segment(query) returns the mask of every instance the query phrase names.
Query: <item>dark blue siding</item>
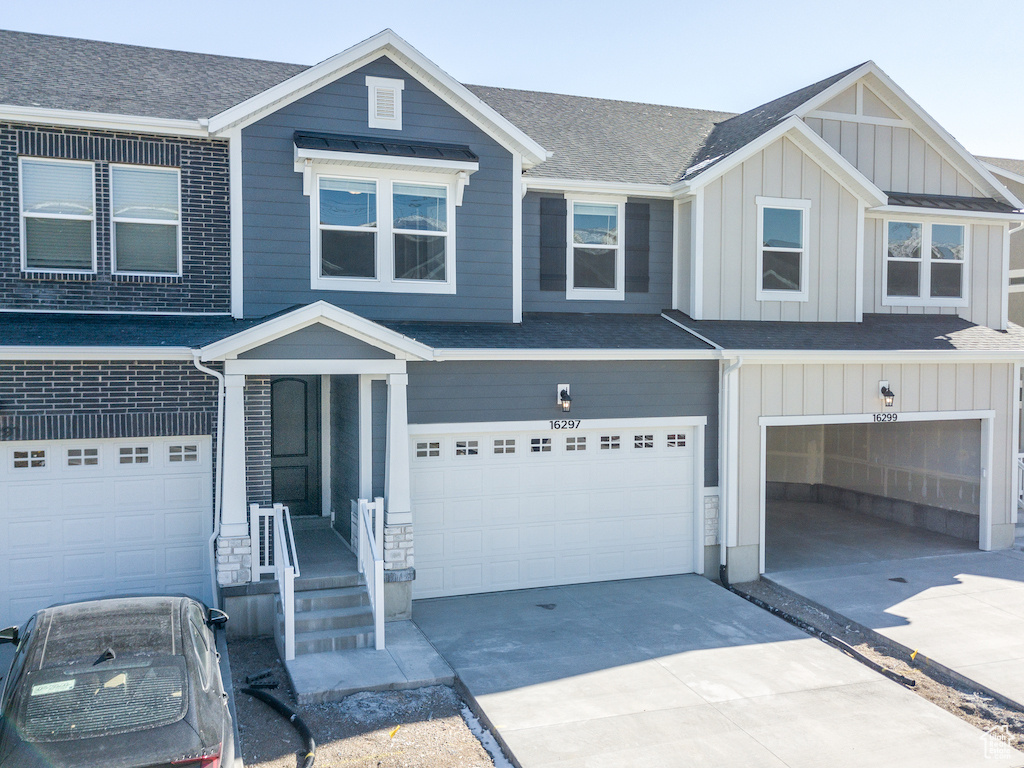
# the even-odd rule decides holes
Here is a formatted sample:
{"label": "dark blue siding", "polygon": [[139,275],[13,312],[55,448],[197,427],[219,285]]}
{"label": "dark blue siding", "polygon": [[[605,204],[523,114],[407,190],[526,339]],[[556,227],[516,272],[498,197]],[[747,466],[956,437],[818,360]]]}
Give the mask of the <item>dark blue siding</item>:
{"label": "dark blue siding", "polygon": [[[511,257],[512,155],[390,60],[383,57],[264,118],[243,130],[244,286],[244,310],[246,317],[259,317],[298,304],[323,299],[373,319],[414,319],[511,322]],[[456,217],[456,295],[324,291],[310,289],[310,199],[302,194],[302,176],[294,171],[292,135],[297,130],[386,137],[392,140],[420,140],[468,145],[480,157],[480,169],[472,175]],[[402,132],[368,128],[366,75],[404,79]]]}
{"label": "dark blue siding", "polygon": [[705,484],[710,487],[718,484],[718,361],[595,361],[563,362],[535,361],[527,362],[453,361],[439,363],[409,362],[408,410],[410,424],[545,420],[562,417],[555,405],[554,393],[558,383],[567,382],[572,386],[572,417],[582,419],[707,416],[705,450]]}
{"label": "dark blue siding", "polygon": [[523,200],[523,312],[639,313],[658,313],[671,306],[672,256],[672,200],[630,198],[630,202],[642,202],[650,205],[649,293],[626,293],[623,301],[566,300],[565,291],[540,291],[540,200],[545,194],[530,192]]}

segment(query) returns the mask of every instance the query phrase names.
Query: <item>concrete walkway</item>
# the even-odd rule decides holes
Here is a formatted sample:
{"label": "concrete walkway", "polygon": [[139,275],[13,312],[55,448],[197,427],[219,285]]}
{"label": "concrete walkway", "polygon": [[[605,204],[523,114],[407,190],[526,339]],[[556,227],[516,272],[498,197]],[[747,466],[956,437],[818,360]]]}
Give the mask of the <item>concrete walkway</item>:
{"label": "concrete walkway", "polygon": [[454,681],[454,673],[448,664],[440,657],[421,632],[411,621],[388,622],[385,627],[385,649],[378,651],[372,648],[366,648],[302,655],[284,663],[300,705],[338,701],[354,692],[411,689],[434,685],[451,685]]}
{"label": "concrete walkway", "polygon": [[768,578],[909,648],[1024,706],[1024,553],[1014,550],[996,552],[972,552],[769,573]]}
{"label": "concrete walkway", "polygon": [[707,580],[691,575],[420,601],[414,603],[414,620],[455,670],[522,768],[629,768],[633,766],[798,767],[864,768],[888,765],[959,768],[1024,765],[1024,753],[1010,752],[975,728]]}
{"label": "concrete walkway", "polygon": [[1009,699],[1024,705],[1024,553],[1018,551],[982,552],[968,542],[895,523],[818,504],[771,501],[768,508],[766,554],[768,578],[903,645]]}

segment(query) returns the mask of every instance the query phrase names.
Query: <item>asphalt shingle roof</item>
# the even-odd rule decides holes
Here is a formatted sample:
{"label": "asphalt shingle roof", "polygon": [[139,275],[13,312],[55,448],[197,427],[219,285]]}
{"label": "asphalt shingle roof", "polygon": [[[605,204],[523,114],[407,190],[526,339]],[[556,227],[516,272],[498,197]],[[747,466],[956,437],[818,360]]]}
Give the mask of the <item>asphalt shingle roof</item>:
{"label": "asphalt shingle roof", "polygon": [[707,350],[711,347],[672,323],[657,315],[540,313],[524,313],[522,324],[485,324],[433,323],[405,321],[384,323],[388,328],[434,348],[501,349],[592,349]]}
{"label": "asphalt shingle roof", "polygon": [[46,35],[0,30],[0,104],[174,119],[208,118],[305,70],[307,66],[258,60],[194,53]]}
{"label": "asphalt shingle roof", "polygon": [[1024,160],[978,156],[978,159],[982,161],[998,167],[1017,175],[1024,176]]}
{"label": "asphalt shingle roof", "polygon": [[841,80],[862,65],[861,64],[775,99],[717,124],[707,140],[690,165],[706,164],[700,170],[708,168],[765,133],[781,122],[791,111]]}
{"label": "asphalt shingle roof", "polygon": [[469,89],[515,125],[554,154],[550,159],[526,172],[526,176],[634,183],[670,184],[678,180],[700,151],[704,141],[718,123],[731,117],[733,113],[472,85]]}
{"label": "asphalt shingle roof", "polygon": [[227,316],[112,315],[59,313],[5,313],[0,318],[0,346],[92,346],[199,347],[231,335],[263,322],[266,318],[255,320],[236,320]]}
{"label": "asphalt shingle roof", "polygon": [[911,315],[865,314],[862,323],[743,321],[696,321],[678,310],[672,310],[666,314],[727,350],[808,351],[1020,351],[1024,350],[1024,328],[1011,323],[1006,332],[975,324],[954,315]]}

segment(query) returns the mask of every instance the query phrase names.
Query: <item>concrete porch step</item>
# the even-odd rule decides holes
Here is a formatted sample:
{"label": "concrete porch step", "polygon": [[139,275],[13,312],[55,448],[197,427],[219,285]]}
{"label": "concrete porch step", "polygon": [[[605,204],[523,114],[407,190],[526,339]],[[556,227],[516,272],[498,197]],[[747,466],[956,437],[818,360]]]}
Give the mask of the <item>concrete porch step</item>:
{"label": "concrete porch step", "polygon": [[340,609],[358,606],[369,606],[369,598],[368,593],[364,585],[345,587],[312,591],[304,591],[295,595],[295,607],[296,613],[329,609]]}
{"label": "concrete porch step", "polygon": [[297,637],[302,634],[324,630],[345,629],[363,627],[373,631],[373,614],[369,605],[344,608],[337,608],[296,612],[295,617],[295,629]]}
{"label": "concrete porch step", "polygon": [[296,633],[295,642],[295,651],[297,656],[315,653],[373,647],[374,643],[374,632],[372,627],[353,627],[342,629],[332,629],[309,632]]}
{"label": "concrete porch step", "polygon": [[294,589],[298,597],[298,592],[303,592],[365,586],[365,578],[357,571],[351,571],[321,576],[301,577],[294,580]]}

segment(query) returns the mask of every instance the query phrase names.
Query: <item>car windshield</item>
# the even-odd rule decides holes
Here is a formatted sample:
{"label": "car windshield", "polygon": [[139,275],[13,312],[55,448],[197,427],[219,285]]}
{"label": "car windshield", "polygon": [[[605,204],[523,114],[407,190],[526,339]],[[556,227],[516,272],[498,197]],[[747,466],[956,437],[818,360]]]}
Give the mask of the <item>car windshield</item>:
{"label": "car windshield", "polygon": [[28,673],[19,694],[22,700],[15,705],[15,724],[24,740],[34,742],[50,742],[130,732],[172,724],[184,717],[188,704],[185,663],[182,657],[140,658],[136,657],[94,665],[44,669]]}

